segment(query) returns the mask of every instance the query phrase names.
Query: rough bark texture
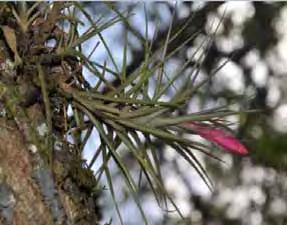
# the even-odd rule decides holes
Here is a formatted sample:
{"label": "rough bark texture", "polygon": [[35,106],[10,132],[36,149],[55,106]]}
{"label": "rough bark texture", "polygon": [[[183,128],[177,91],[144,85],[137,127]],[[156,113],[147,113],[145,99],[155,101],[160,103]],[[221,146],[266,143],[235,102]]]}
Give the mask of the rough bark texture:
{"label": "rough bark texture", "polygon": [[[45,224],[97,224],[99,212],[96,206],[96,196],[92,196],[85,188],[87,186],[76,181],[72,174],[80,170],[81,166],[80,162],[78,161],[62,149],[55,154],[52,169],[47,165],[38,151],[36,146],[31,144],[27,144],[23,135],[14,122],[5,118],[0,118],[0,215],[0,224],[38,225]],[[82,168],[83,172],[86,169]]]}
{"label": "rough bark texture", "polygon": [[0,121],[1,127],[0,138],[1,144],[0,148],[1,182],[1,197],[0,201],[1,209],[1,220],[2,224],[52,224],[52,218],[42,199],[41,193],[37,185],[32,177],[33,170],[32,163],[32,159],[25,145],[22,135],[13,124],[9,124],[3,117]]}
{"label": "rough bark texture", "polygon": [[[10,3],[0,3],[0,10],[0,131],[0,225],[46,225],[51,224],[63,225],[67,224],[92,225],[98,224],[100,214],[97,205],[98,192],[95,188],[96,184],[93,174],[86,166],[75,146],[67,142],[65,136],[67,129],[63,127],[65,116],[64,111],[68,108],[65,104],[65,96],[61,95],[59,89],[64,91],[70,87],[67,83],[73,81],[71,73],[75,71],[75,66],[79,66],[78,60],[58,56],[55,48],[50,48],[45,45],[52,38],[58,41],[66,35],[57,26],[57,19],[60,18],[64,3],[55,3],[54,8],[48,7],[34,19],[33,23],[27,25],[23,19],[19,22],[15,18],[15,14],[23,15],[27,12],[26,8],[32,6]],[[37,9],[41,10],[41,4]]]}

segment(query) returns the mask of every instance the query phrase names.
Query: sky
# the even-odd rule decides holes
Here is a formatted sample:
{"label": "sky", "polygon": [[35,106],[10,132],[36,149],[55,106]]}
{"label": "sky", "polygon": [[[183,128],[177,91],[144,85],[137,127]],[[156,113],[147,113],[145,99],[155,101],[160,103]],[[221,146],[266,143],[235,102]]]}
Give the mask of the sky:
{"label": "sky", "polygon": [[[269,90],[267,99],[270,106],[276,105],[282,94],[279,90],[279,88],[287,89],[287,82],[281,82],[281,79],[285,80],[287,72],[287,56],[286,52],[287,46],[287,9],[285,6],[275,27],[281,35],[281,39],[276,47],[275,51],[268,54],[266,59],[261,59],[258,52],[252,50],[243,63],[251,68],[252,72],[252,78],[258,86],[263,86],[267,85]],[[217,37],[216,42],[224,51],[228,52],[241,46],[244,43],[240,36],[240,26],[244,21],[253,16],[254,10],[250,2],[244,1],[229,1],[220,7],[217,15],[213,14],[209,16],[209,22],[206,28],[209,32],[212,22],[219,22],[221,17],[224,13],[232,15],[232,21],[239,26],[227,38]],[[261,190],[255,185],[247,189],[242,188],[234,189],[228,188],[220,194],[216,200],[219,205],[232,204],[227,213],[232,217],[239,217],[251,200],[258,202],[258,204],[263,204],[265,197]],[[245,89],[244,82],[244,74],[240,67],[231,62],[220,70],[214,81],[218,91],[226,88],[238,94],[243,94]],[[176,190],[175,200],[186,216],[192,211],[192,205],[187,201],[189,194],[188,190],[170,166],[162,169],[168,173],[166,184],[170,191]],[[102,33],[108,46],[111,46],[113,56],[119,68],[121,68],[123,59],[123,45],[121,34],[122,25],[118,23],[111,28],[106,30]],[[181,159],[177,159],[179,168],[182,172],[186,171],[185,175],[191,186],[194,193],[207,197],[211,197],[211,193],[197,173],[191,169],[189,165]],[[276,109],[271,122],[276,130],[282,132],[287,132],[287,100]],[[140,215],[134,204],[130,200],[125,203],[121,209],[123,216],[126,220],[126,224],[139,224]],[[153,222],[163,218],[162,210],[157,205],[155,201],[149,194],[144,197],[144,206],[148,211],[148,215]],[[272,172],[264,171],[258,167],[256,171],[256,176],[252,177],[255,169],[247,164],[241,175],[247,182],[257,180],[256,182],[262,182],[267,176],[271,176]],[[144,34],[145,23],[144,16],[143,4],[139,4],[134,10],[134,16],[131,17],[131,24],[136,26],[139,32]],[[100,142],[97,132],[93,131],[92,139],[90,137],[84,152],[84,157],[89,161],[95,151],[98,147]],[[107,60],[107,65],[113,67],[112,63],[103,44],[100,44],[91,59],[102,64]],[[159,4],[157,12],[162,21],[161,26],[165,27],[169,25],[171,16],[167,8],[164,4]],[[93,47],[100,39],[97,37],[88,40],[83,49],[88,55]],[[92,75],[88,70],[84,70],[84,75],[93,87],[97,81],[96,76]],[[255,213],[250,219],[250,225],[260,225],[262,221],[260,215]],[[148,21],[148,25],[149,31],[148,38],[152,39],[157,25],[152,21]],[[272,69],[281,75],[280,79],[277,77],[269,77],[267,66],[264,62],[267,62]],[[188,16],[188,8],[182,7],[178,2],[179,9],[178,13],[183,18]],[[228,163],[224,166],[227,171],[232,165],[233,161],[232,157],[228,155],[224,155],[224,160]],[[166,149],[166,153],[170,160],[174,159],[176,156],[171,149]],[[287,206],[278,200],[274,207],[279,207],[280,210],[287,209]],[[108,208],[111,210],[111,214],[106,215],[106,220],[112,214],[115,222],[117,220],[109,204]],[[118,197],[119,201],[124,201],[125,197],[118,192]],[[117,187],[125,186],[121,180],[117,180]],[[146,6],[148,10],[155,10],[151,4],[147,3]],[[92,167],[96,171],[101,162],[100,160]],[[137,44],[137,39],[130,37],[130,42]],[[177,62],[173,62],[170,70],[178,66]],[[130,51],[128,53],[128,63],[132,60]],[[198,2],[194,8],[201,7],[202,3]],[[83,26],[79,32],[83,32],[88,28]],[[223,28],[219,28],[218,33],[223,32]],[[190,49],[188,54],[192,53],[193,49]],[[196,218],[196,211],[192,217]],[[197,109],[194,105],[190,108]],[[236,118],[232,118],[236,123]],[[252,89],[249,94],[252,95]]]}

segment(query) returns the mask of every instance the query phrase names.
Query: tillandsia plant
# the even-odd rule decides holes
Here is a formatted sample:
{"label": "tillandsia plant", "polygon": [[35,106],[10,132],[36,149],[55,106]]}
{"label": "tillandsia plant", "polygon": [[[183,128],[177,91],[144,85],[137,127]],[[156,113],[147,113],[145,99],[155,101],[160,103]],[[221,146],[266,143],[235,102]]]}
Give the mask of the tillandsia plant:
{"label": "tillandsia plant", "polygon": [[[155,52],[151,51],[153,43],[147,40],[147,30],[143,45],[145,49],[145,57],[140,66],[131,73],[127,72],[127,35],[125,39],[122,67],[117,66],[110,47],[105,41],[102,32],[120,22],[133,31],[127,19],[133,15],[129,12],[120,12],[109,2],[105,6],[116,15],[111,19],[94,21],[82,4],[74,2],[61,2],[13,3],[0,3],[0,23],[1,27],[0,52],[1,69],[0,84],[0,98],[5,118],[13,123],[14,128],[22,134],[27,151],[23,153],[27,159],[28,176],[22,185],[28,185],[24,192],[20,191],[13,179],[1,180],[1,186],[25,198],[14,199],[21,207],[16,207],[14,203],[6,207],[10,214],[1,209],[0,217],[9,224],[14,224],[20,217],[23,221],[16,224],[40,224],[29,215],[25,200],[34,195],[44,200],[37,208],[30,206],[40,215],[47,214],[41,224],[96,224],[98,220],[97,196],[100,192],[100,179],[104,176],[122,225],[123,221],[115,195],[115,189],[109,165],[111,160],[115,163],[146,224],[148,223],[138,195],[139,187],[119,149],[123,145],[138,165],[160,205],[162,201],[169,201],[183,218],[180,210],[169,195],[163,183],[158,152],[154,145],[154,140],[159,140],[172,148],[196,170],[211,190],[213,186],[204,168],[196,157],[195,152],[200,152],[220,161],[209,145],[187,138],[184,134],[198,135],[231,153],[246,155],[249,151],[235,137],[222,128],[224,124],[218,119],[231,115],[242,113],[242,111],[233,111],[224,106],[206,111],[181,115],[180,111],[188,104],[192,96],[196,94],[228,61],[222,64],[206,78],[198,82],[196,81],[202,62],[197,62],[193,56],[188,59],[178,72],[167,78],[163,65],[184,47],[186,43],[194,39],[197,33],[192,34],[189,39],[172,49],[168,46],[191,24],[189,19],[177,32],[172,32],[172,23],[162,46]],[[98,42],[87,57],[81,47],[86,41],[95,36],[99,38],[113,64],[113,68],[91,60],[91,56],[97,53]],[[82,159],[82,152],[94,129],[100,134],[100,144],[89,164]],[[95,86],[91,86],[83,76],[84,67],[99,79]],[[213,34],[205,39],[201,46],[206,52],[213,40]],[[94,175],[90,168],[102,156],[102,163]],[[84,24],[90,27],[83,33],[79,35],[78,28]],[[194,65],[189,74],[184,73],[192,61]],[[9,164],[2,164],[0,168],[9,170]],[[10,171],[7,176],[19,176],[22,174],[14,174]],[[176,82],[183,80],[182,85],[175,87]],[[107,74],[113,76],[113,80],[107,79]],[[166,102],[161,99],[166,96],[170,96]],[[67,113],[68,107],[72,110],[72,114]],[[85,21],[78,19],[80,13]]]}

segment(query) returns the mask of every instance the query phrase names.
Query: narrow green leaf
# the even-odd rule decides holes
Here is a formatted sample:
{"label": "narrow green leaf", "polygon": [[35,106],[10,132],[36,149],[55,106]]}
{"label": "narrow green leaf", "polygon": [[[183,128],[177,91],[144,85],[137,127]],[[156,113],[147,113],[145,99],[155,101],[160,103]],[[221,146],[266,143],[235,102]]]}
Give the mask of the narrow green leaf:
{"label": "narrow green leaf", "polygon": [[119,218],[120,222],[121,225],[124,225],[121,214],[117,201],[115,195],[113,185],[114,187],[113,183],[113,179],[112,178],[108,167],[105,167],[105,172],[109,188],[109,190],[111,194],[114,205],[116,209],[117,214]]}
{"label": "narrow green leaf", "polygon": [[91,113],[86,109],[80,105],[77,104],[77,107],[79,107],[79,109],[83,110],[83,112],[87,114],[87,115],[96,127],[97,128],[100,135],[103,139],[103,140],[108,147],[112,155],[114,160],[118,166],[118,167],[122,173],[124,179],[136,203],[141,214],[145,224],[148,224],[145,214],[141,206],[141,205],[140,201],[137,195],[137,190],[134,179],[131,176],[125,164],[119,156],[115,149],[113,145],[112,140],[109,140],[102,126],[98,120],[94,117],[92,113]]}

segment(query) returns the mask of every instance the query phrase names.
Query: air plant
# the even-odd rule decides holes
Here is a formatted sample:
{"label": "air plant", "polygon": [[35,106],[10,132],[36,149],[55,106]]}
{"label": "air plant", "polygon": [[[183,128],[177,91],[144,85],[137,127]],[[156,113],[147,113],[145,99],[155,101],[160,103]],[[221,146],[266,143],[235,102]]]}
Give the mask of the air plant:
{"label": "air plant", "polygon": [[[246,155],[249,151],[234,136],[218,128],[204,125],[205,122],[231,115],[243,113],[230,110],[226,107],[209,110],[208,112],[187,113],[183,115],[178,115],[179,110],[186,106],[190,100],[229,60],[227,60],[217,68],[206,78],[199,82],[195,82],[204,60],[204,53],[199,55],[199,61],[194,60],[195,55],[199,53],[200,48],[204,52],[208,52],[209,47],[212,43],[217,27],[214,33],[204,39],[196,52],[183,64],[181,68],[172,75],[166,75],[164,64],[184,48],[187,43],[197,37],[197,33],[192,34],[189,38],[171,51],[167,51],[169,44],[174,40],[191,24],[191,20],[187,21],[176,33],[172,33],[172,22],[170,26],[169,31],[163,45],[155,52],[151,51],[152,42],[147,39],[148,30],[146,26],[146,37],[143,44],[145,51],[145,57],[141,65],[130,74],[127,74],[127,52],[128,48],[127,41],[128,31],[135,33],[128,20],[131,14],[117,11],[111,4],[106,5],[119,16],[111,21],[109,27],[118,20],[123,22],[127,28],[125,32],[125,41],[124,54],[121,71],[117,66],[112,55],[112,51],[101,34],[101,25],[95,23],[82,7],[75,5],[84,14],[91,25],[91,29],[73,42],[70,46],[66,46],[65,52],[72,52],[81,58],[87,68],[98,77],[98,82],[94,88],[82,89],[74,89],[64,92],[72,99],[71,103],[75,111],[75,115],[82,114],[82,122],[75,118],[79,125],[88,122],[83,120],[84,115],[88,117],[88,121],[91,125],[88,130],[96,129],[99,134],[101,143],[89,165],[90,169],[101,155],[103,163],[95,174],[98,182],[104,174],[121,223],[123,223],[115,193],[115,189],[109,165],[111,159],[116,164],[125,182],[139,209],[146,224],[148,223],[141,205],[138,193],[140,187],[132,176],[124,156],[118,149],[123,144],[131,156],[138,165],[141,171],[141,176],[145,178],[159,204],[163,201],[169,200],[179,214],[183,217],[179,209],[165,188],[161,172],[159,155],[153,141],[158,140],[171,147],[196,170],[208,187],[212,190],[212,183],[206,171],[197,158],[195,152],[200,152],[220,161],[222,160],[210,150],[211,147],[200,142],[191,140],[177,133],[188,133],[192,132],[221,147],[227,151],[241,155]],[[74,51],[74,46],[78,46],[88,38],[89,34],[98,35],[107,52],[115,71],[105,64],[101,65],[91,60],[78,51]],[[107,73],[113,75],[118,82],[117,87],[105,77]],[[169,94],[171,90],[176,90],[168,101],[161,101],[162,97]],[[184,73],[191,62],[195,65],[189,74]],[[150,94],[151,82],[152,78],[155,82],[154,94]],[[175,82],[184,80],[181,86],[175,88]],[[106,87],[103,95],[101,91],[101,85]],[[157,58],[160,52],[162,57]],[[88,136],[92,133],[86,132]],[[143,141],[140,136],[144,137]]]}
{"label": "air plant", "polygon": [[240,155],[245,155],[249,153],[248,149],[235,137],[232,135],[221,129],[216,128],[208,126],[204,124],[195,122],[187,122],[185,123],[179,125],[179,126],[193,131],[197,134],[201,136],[203,138],[218,145],[228,152],[234,153]]}
{"label": "air plant", "polygon": [[[146,224],[148,223],[138,195],[140,186],[135,180],[123,155],[119,148],[123,146],[140,168],[142,175],[146,180],[156,199],[160,203],[169,200],[179,214],[183,217],[179,209],[165,188],[161,172],[159,150],[155,148],[155,141],[160,141],[173,149],[195,169],[211,190],[212,186],[206,171],[197,158],[195,152],[200,152],[214,159],[221,159],[210,151],[210,146],[178,134],[193,132],[218,145],[229,152],[245,155],[248,151],[235,137],[216,127],[211,127],[205,123],[215,119],[237,114],[243,112],[230,110],[226,107],[217,108],[203,112],[179,114],[182,109],[187,106],[190,100],[228,61],[228,59],[201,81],[195,82],[203,65],[204,55],[208,50],[213,41],[216,29],[214,33],[206,37],[191,57],[173,74],[167,75],[164,66],[167,62],[195,38],[200,31],[194,33],[178,46],[169,49],[170,44],[184,32],[192,23],[191,18],[174,33],[172,22],[164,42],[156,51],[152,51],[152,41],[148,41],[148,26],[142,45],[146,54],[140,66],[129,74],[127,68],[128,35],[131,33],[138,34],[129,23],[130,12],[120,12],[110,3],[105,4],[116,16],[105,21],[99,20],[95,22],[82,4],[74,2],[73,4],[49,3],[50,11],[47,15],[47,21],[35,16],[28,18],[32,12],[19,14],[14,9],[13,12],[24,33],[28,31],[35,35],[34,55],[26,56],[25,60],[34,66],[36,76],[31,79],[35,86],[40,86],[43,98],[47,125],[50,137],[55,130],[60,131],[62,142],[67,142],[67,133],[71,134],[73,141],[70,143],[80,156],[94,128],[100,136],[100,144],[87,168],[91,168],[102,156],[102,163],[95,173],[96,180],[95,187],[99,187],[103,176],[104,176],[122,225],[123,223],[115,193],[115,186],[110,168],[111,160],[115,163]],[[125,35],[122,68],[118,67],[113,56],[112,47],[107,44],[101,32],[120,22],[126,26]],[[113,68],[108,67],[106,63],[102,64],[91,59],[99,44],[98,42],[87,57],[82,51],[82,46],[86,41],[95,36],[99,38],[101,43],[105,48]],[[95,86],[91,87],[81,74],[83,66],[99,79]],[[16,66],[20,66],[23,61],[19,55],[16,46],[16,40],[10,38],[9,45],[14,52]],[[82,15],[89,27],[83,34],[78,34],[78,27],[84,23],[77,18],[78,13]],[[2,28],[5,37],[15,37],[15,30],[6,27]],[[44,45],[50,38],[52,32],[56,44],[52,48]],[[69,25],[68,31],[64,32],[57,24],[65,24]],[[70,107],[74,113],[67,117],[66,111]],[[186,73],[189,64],[193,64],[192,70]],[[111,75],[115,81],[111,81],[107,78],[107,74]],[[162,100],[164,96],[170,96],[166,102]],[[42,52],[47,52],[50,54],[38,56]],[[150,92],[152,85],[156,85],[153,92]],[[179,81],[184,81],[178,86],[174,85]],[[195,55],[199,56],[199,60],[195,60]],[[43,36],[36,35],[43,32]],[[20,18],[24,16],[25,20]]]}

